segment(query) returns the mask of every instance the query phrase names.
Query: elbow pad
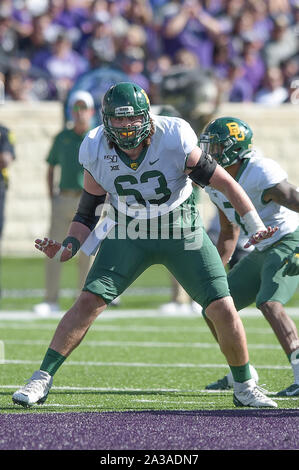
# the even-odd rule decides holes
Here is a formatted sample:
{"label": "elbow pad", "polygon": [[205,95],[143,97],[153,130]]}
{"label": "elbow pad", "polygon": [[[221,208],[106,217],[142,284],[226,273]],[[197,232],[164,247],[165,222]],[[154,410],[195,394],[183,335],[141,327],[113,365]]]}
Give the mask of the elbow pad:
{"label": "elbow pad", "polygon": [[96,211],[99,205],[103,205],[105,201],[106,195],[102,195],[100,196],[91,194],[84,190],[83,190],[77,211],[73,219],[73,222],[79,222],[85,225],[92,231],[95,227],[100,217],[100,214],[96,215]]}
{"label": "elbow pad", "polygon": [[210,180],[217,166],[217,162],[207,153],[203,151],[201,156],[196,166],[194,167],[187,167],[185,168],[194,170],[190,173],[188,175],[194,182],[202,187],[209,185]]}

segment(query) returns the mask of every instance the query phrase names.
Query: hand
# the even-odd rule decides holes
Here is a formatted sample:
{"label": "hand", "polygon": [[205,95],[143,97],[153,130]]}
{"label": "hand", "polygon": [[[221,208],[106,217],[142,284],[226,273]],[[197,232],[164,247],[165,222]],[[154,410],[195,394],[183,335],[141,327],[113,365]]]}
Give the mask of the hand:
{"label": "hand", "polygon": [[181,11],[184,12],[191,18],[191,17],[196,18],[197,13],[202,9],[200,5],[198,4],[197,0],[185,0],[182,5]]}
{"label": "hand", "polygon": [[282,273],[282,276],[287,276],[285,275],[294,276],[299,274],[299,247],[295,249],[295,251],[284,260],[283,265],[285,265],[285,267]]}
{"label": "hand", "polygon": [[67,247],[63,247],[61,243],[57,242],[57,241],[46,238],[42,239],[44,240],[38,239],[35,240],[35,246],[38,250],[43,252],[51,259],[55,258],[59,261],[63,262],[69,260],[72,256],[72,243],[68,243]]}
{"label": "hand", "polygon": [[247,242],[244,246],[244,248],[249,248],[249,247],[257,244],[264,240],[269,238],[273,236],[273,235],[278,229],[277,225],[276,227],[272,228],[273,227],[269,227],[265,230],[258,231],[258,232],[251,236]]}

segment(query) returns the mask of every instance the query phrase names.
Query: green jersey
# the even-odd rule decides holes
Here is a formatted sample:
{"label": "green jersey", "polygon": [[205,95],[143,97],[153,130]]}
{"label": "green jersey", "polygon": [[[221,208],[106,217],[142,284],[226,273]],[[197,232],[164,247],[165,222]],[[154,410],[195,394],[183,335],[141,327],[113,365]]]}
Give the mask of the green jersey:
{"label": "green jersey", "polygon": [[47,158],[47,162],[52,166],[60,165],[61,171],[59,186],[61,190],[81,190],[83,187],[83,180],[84,170],[78,159],[79,151],[80,146],[86,134],[81,135],[77,134],[73,129],[63,129],[55,138]]}

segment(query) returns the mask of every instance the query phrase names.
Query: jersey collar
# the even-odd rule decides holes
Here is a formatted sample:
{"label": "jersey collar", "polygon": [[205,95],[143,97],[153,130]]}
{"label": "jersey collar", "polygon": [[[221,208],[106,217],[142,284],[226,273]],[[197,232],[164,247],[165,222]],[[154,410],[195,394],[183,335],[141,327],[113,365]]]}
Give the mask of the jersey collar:
{"label": "jersey collar", "polygon": [[249,162],[250,158],[244,158],[241,162],[241,164],[239,169],[236,175],[235,180],[238,182],[240,179],[247,166]]}
{"label": "jersey collar", "polygon": [[119,147],[115,146],[115,149],[118,155],[125,165],[132,169],[136,171],[138,169],[145,157],[148,147],[144,147],[136,160],[133,160],[122,150]]}

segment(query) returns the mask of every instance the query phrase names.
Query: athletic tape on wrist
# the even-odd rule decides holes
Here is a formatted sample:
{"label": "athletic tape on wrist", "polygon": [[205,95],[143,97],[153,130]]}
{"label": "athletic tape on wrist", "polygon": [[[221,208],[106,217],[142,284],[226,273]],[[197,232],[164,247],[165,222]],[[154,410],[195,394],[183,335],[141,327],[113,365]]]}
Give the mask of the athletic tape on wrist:
{"label": "athletic tape on wrist", "polygon": [[61,255],[65,248],[65,247],[61,245],[60,249],[57,252],[53,258],[53,260],[61,261]]}
{"label": "athletic tape on wrist", "polygon": [[254,210],[250,210],[252,211],[247,212],[242,218],[244,222],[246,229],[250,235],[254,234],[259,231],[266,230],[266,228],[259,216],[257,212]]}

